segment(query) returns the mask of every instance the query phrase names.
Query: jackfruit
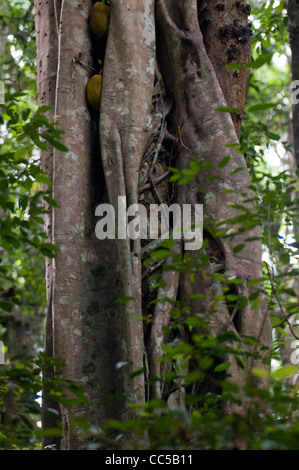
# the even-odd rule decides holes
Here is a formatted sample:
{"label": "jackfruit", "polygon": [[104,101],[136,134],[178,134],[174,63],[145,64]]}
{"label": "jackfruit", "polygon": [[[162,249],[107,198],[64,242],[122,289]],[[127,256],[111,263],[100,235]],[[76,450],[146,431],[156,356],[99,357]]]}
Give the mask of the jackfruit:
{"label": "jackfruit", "polygon": [[94,74],[90,79],[87,86],[87,98],[88,102],[93,109],[98,112],[100,112],[100,101],[102,85],[102,76],[99,74]]}
{"label": "jackfruit", "polygon": [[96,2],[93,6],[91,10],[90,17],[90,28],[92,32],[96,37],[100,39],[104,39],[107,37],[109,21],[110,11],[110,7],[105,4],[100,2]]}

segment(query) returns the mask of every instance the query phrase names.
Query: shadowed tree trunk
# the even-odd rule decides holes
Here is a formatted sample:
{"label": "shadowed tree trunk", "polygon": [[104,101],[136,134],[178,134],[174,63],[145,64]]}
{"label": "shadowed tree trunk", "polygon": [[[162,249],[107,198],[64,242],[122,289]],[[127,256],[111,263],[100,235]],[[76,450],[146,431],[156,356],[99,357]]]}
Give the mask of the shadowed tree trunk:
{"label": "shadowed tree trunk", "polygon": [[[39,78],[39,94],[45,97],[43,104],[55,104],[55,117],[59,127],[65,131],[63,142],[69,150],[65,153],[56,149],[42,155],[42,162],[53,178],[53,195],[60,207],[52,212],[48,234],[51,241],[60,247],[60,251],[48,269],[49,326],[46,339],[53,348],[53,354],[64,360],[63,376],[85,386],[91,405],[69,409],[61,407],[63,430],[62,449],[80,449],[84,444],[77,429],[71,426],[72,417],[79,414],[100,426],[108,418],[126,419],[132,415],[130,403],[142,403],[150,398],[163,398],[170,403],[181,401],[185,394],[171,393],[164,382],[160,358],[164,353],[165,327],[170,326],[172,304],[178,299],[189,315],[203,314],[211,326],[210,331],[214,336],[227,329],[239,337],[245,352],[256,352],[260,340],[268,348],[271,343],[271,331],[262,295],[254,309],[250,303],[235,303],[233,310],[223,301],[214,302],[214,297],[223,293],[226,282],[214,279],[213,274],[220,271],[228,282],[237,276],[241,281],[234,290],[239,298],[246,299],[254,292],[247,281],[261,277],[261,234],[257,224],[250,225],[245,233],[232,228],[229,220],[241,212],[232,206],[241,207],[252,214],[256,209],[245,158],[234,150],[240,133],[241,111],[233,116],[216,108],[228,106],[243,110],[248,72],[224,69],[227,63],[246,63],[250,58],[250,30],[247,19],[248,7],[242,2],[146,0],[112,0],[107,43],[99,45],[90,33],[88,20],[92,2],[71,3],[66,0],[56,4],[54,15],[46,1],[36,1],[37,27],[41,38],[53,32],[46,42],[39,38],[37,53],[38,72],[46,77],[56,70],[56,88],[44,89],[47,78]],[[198,263],[198,252],[186,251],[181,240],[175,240],[173,253],[163,263],[155,263],[144,269],[142,259],[158,242],[136,239],[98,240],[95,236],[95,207],[107,201],[116,209],[116,227],[123,214],[117,212],[119,195],[124,197],[124,209],[139,202],[149,209],[150,204],[203,204],[206,237],[209,242],[201,252],[208,260],[205,266]],[[97,68],[99,58],[103,63],[103,80],[100,117],[90,109],[86,100],[87,81]],[[169,179],[168,165],[183,172],[193,161],[205,164],[192,181],[182,185],[174,185]],[[241,368],[231,354],[230,378],[242,385],[250,374],[251,368],[261,364],[249,355],[246,368]],[[173,267],[174,255],[187,262],[194,260],[198,267],[192,283],[188,271],[181,273]],[[153,271],[160,272],[164,282],[157,290],[148,275]],[[212,387],[207,379],[197,383],[198,394]],[[222,237],[215,236],[216,224],[224,220]],[[243,339],[247,335],[257,340],[250,348]],[[114,303],[118,296],[132,298],[127,303]],[[185,340],[189,340],[187,328],[179,332]],[[245,403],[232,410],[244,414]],[[204,300],[192,298],[192,294],[203,294]],[[156,298],[158,302],[148,307],[149,301]],[[153,319],[148,324],[142,319],[149,316]],[[54,52],[44,53],[50,46]]]}
{"label": "shadowed tree trunk", "polygon": [[[296,102],[298,99],[297,92],[299,80],[299,3],[295,0],[289,0],[288,5],[288,16],[289,36],[292,56],[291,57],[291,70],[292,80],[296,86],[294,86]],[[289,154],[289,169],[291,177],[295,180],[298,176],[299,154],[299,104],[294,101],[292,107],[292,117],[289,129],[289,139],[292,144],[292,150]],[[298,337],[296,325],[297,321],[296,315],[293,315],[288,318],[288,322],[285,322],[284,329],[290,336],[287,338],[281,336],[283,335],[276,333],[282,342],[280,349],[280,355],[283,366],[286,366],[294,363],[294,356],[297,357],[294,346]],[[293,233],[297,243],[299,242],[299,229],[297,211],[293,211]],[[291,288],[298,292],[298,282],[295,277],[289,284]],[[298,373],[294,376],[286,380],[294,385],[298,382]],[[295,190],[292,195],[294,210],[298,201],[297,193]]]}
{"label": "shadowed tree trunk", "polygon": [[[292,54],[291,64],[292,76],[293,81],[299,81],[299,3],[295,0],[289,0],[288,5],[288,10],[289,32],[290,42]],[[293,141],[296,164],[298,169],[299,163],[299,108],[298,104],[293,104],[293,116],[292,120],[293,132]]]}
{"label": "shadowed tree trunk", "polygon": [[[58,54],[57,56],[58,34],[57,11],[60,7],[59,2],[39,2],[35,4],[35,21],[37,52],[37,75],[38,103],[40,107],[46,105],[54,109],[55,105],[56,79]],[[45,351],[51,358],[53,355],[52,314],[52,283],[53,274],[52,259],[46,259],[46,285],[48,312],[46,319]],[[60,418],[56,418],[59,413],[59,406],[51,401],[48,395],[48,390],[43,390],[43,398],[42,421],[45,427],[56,428],[60,423]],[[41,168],[46,171],[49,178],[53,180],[53,148],[51,147],[46,151],[41,152]],[[47,234],[49,243],[52,241],[52,219],[50,205],[44,202],[46,208],[48,212],[45,216],[45,230]],[[55,439],[52,437],[44,440],[43,445],[54,444],[59,448],[61,438]],[[44,372],[46,378],[50,377],[53,372],[53,368],[49,366]],[[53,118],[53,111],[47,113],[49,119]],[[57,410],[55,415],[47,410]]]}

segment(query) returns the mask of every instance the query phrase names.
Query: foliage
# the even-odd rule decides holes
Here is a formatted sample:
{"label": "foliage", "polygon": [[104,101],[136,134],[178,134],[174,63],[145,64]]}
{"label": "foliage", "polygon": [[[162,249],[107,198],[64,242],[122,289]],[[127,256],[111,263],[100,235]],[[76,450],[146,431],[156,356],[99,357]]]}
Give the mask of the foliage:
{"label": "foliage", "polygon": [[[10,362],[5,368],[0,370],[0,404],[3,416],[0,426],[0,450],[31,450],[41,449],[40,438],[48,433],[52,436],[61,436],[61,427],[43,431],[40,427],[41,411],[41,396],[42,390],[47,390],[52,401],[60,403],[66,407],[70,407],[76,404],[87,404],[88,402],[83,389],[71,381],[62,379],[59,371],[64,364],[57,359],[49,357],[44,352],[39,352],[36,357],[30,356],[18,356],[11,358]],[[43,375],[43,371],[48,367],[55,367],[59,370],[46,379]],[[52,409],[47,411],[55,415],[57,411]]]}
{"label": "foliage", "polygon": [[[259,223],[263,228],[264,261],[263,282],[273,325],[272,373],[269,391],[257,389],[254,385],[254,377],[264,378],[264,369],[256,369],[244,389],[249,405],[245,415],[222,413],[222,406],[238,405],[240,388],[229,380],[229,367],[233,356],[241,367],[246,367],[251,354],[243,352],[238,337],[225,330],[216,338],[208,334],[206,320],[199,315],[190,316],[177,300],[172,307],[172,319],[168,334],[170,339],[179,334],[183,325],[193,342],[187,343],[181,339],[167,343],[162,361],[165,365],[164,379],[168,390],[175,388],[186,396],[187,409],[178,403],[170,409],[166,404],[166,398],[132,407],[137,417],[126,422],[110,421],[100,429],[78,416],[74,423],[80,426],[86,438],[88,448],[117,448],[126,434],[130,436],[132,447],[158,449],[235,449],[243,440],[250,450],[299,450],[298,385],[293,386],[291,381],[298,373],[298,361],[291,365],[284,365],[281,360],[281,348],[296,337],[296,318],[291,325],[289,318],[298,314],[298,289],[295,282],[298,275],[298,239],[294,229],[298,223],[298,182],[291,170],[289,125],[291,109],[289,95],[289,56],[286,6],[284,1],[253,2],[252,18],[253,24],[251,72],[239,151],[246,156],[258,205],[258,212],[245,215],[232,223],[242,223],[242,230]],[[43,258],[55,256],[56,248],[47,242],[43,231],[44,200],[55,207],[56,203],[51,197],[51,182],[39,167],[38,150],[51,145],[65,151],[60,141],[61,133],[45,116],[46,107],[38,109],[35,99],[35,77],[32,4],[15,1],[3,4],[0,20],[8,40],[2,58],[6,91],[5,105],[1,105],[0,203],[1,221],[0,256],[0,304],[4,317],[19,308],[23,315],[45,314],[45,290],[43,281]],[[53,400],[66,406],[87,402],[83,390],[71,382],[63,381],[58,373],[47,379],[42,378],[45,367],[62,365],[40,351],[37,355],[11,358],[8,365],[0,370],[0,408],[9,421],[0,423],[0,449],[39,449],[41,434],[60,435],[61,429],[41,431],[37,424],[40,419],[40,392],[47,388]],[[188,274],[192,283],[196,271],[207,267],[207,256],[202,250],[196,259],[173,257],[173,268]],[[236,302],[256,302],[256,296],[246,299],[236,295],[236,287],[241,280],[233,279],[227,285],[222,296],[213,298],[214,308],[224,300],[233,312]],[[192,159],[189,167],[180,173],[172,167],[172,181],[182,184],[191,180],[197,172],[208,168]],[[197,380],[211,380],[216,389],[199,397],[193,390]],[[171,241],[165,243],[150,256],[157,261],[165,259],[172,253]],[[211,274],[215,280],[225,281],[221,272]],[[152,275],[157,288],[162,283],[158,275]],[[255,340],[247,337],[247,345],[252,346]],[[261,416],[261,402],[267,406]],[[11,25],[10,16],[19,19]],[[220,164],[224,166],[229,162],[225,158]],[[230,108],[218,112],[234,112]],[[4,323],[0,332],[6,332]],[[12,51],[19,54],[13,58]]]}
{"label": "foliage", "polygon": [[[0,109],[0,266],[0,335],[7,349],[5,357],[11,359],[14,354],[23,354],[17,361],[12,361],[5,373],[3,365],[0,365],[1,413],[1,425],[7,422],[5,434],[5,447],[17,447],[29,442],[32,431],[31,412],[36,411],[37,405],[34,401],[38,386],[33,379],[35,372],[29,373],[33,366],[32,358],[24,356],[24,352],[35,354],[41,345],[46,304],[44,273],[45,256],[52,258],[56,253],[58,248],[47,242],[44,227],[45,201],[51,206],[57,206],[51,195],[51,182],[39,165],[39,149],[45,149],[49,144],[65,150],[60,141],[60,131],[46,118],[45,113],[49,108],[38,108],[36,101],[35,46],[34,35],[34,19],[31,1],[2,2],[0,14],[2,41],[0,49],[1,73],[0,77],[5,93],[1,98]],[[2,399],[7,396],[19,405],[4,409]],[[20,434],[15,436],[14,415],[21,416]],[[20,371],[26,370],[27,384],[23,384]],[[22,427],[24,423],[28,425],[26,429]]]}
{"label": "foliage", "polygon": [[[27,275],[24,271],[25,263],[20,260],[20,255],[28,253],[32,257],[34,252],[36,256],[40,254],[50,257],[55,256],[56,248],[47,242],[43,227],[44,221],[42,216],[46,212],[42,202],[43,197],[49,204],[56,205],[51,196],[50,189],[43,190],[41,184],[51,185],[51,182],[40,168],[36,152],[36,146],[42,147],[46,145],[40,138],[48,139],[53,142],[57,133],[52,124],[50,125],[43,114],[44,109],[38,109],[34,114],[27,105],[23,94],[15,94],[7,98],[7,104],[0,117],[2,125],[5,129],[1,140],[0,183],[2,192],[0,202],[2,212],[1,229],[2,262],[0,266],[1,286],[3,299],[0,303],[0,308],[10,312],[13,307],[13,301],[17,302],[21,295],[17,293],[24,283]],[[10,300],[6,300],[8,290],[15,288],[14,296],[10,296]],[[14,257],[15,272],[11,272],[12,252]],[[47,126],[47,130],[39,134],[37,130],[41,126]],[[22,96],[22,106],[18,105]],[[21,286],[17,285],[23,279]],[[20,276],[20,269],[24,275]],[[41,256],[38,263],[41,264]]]}

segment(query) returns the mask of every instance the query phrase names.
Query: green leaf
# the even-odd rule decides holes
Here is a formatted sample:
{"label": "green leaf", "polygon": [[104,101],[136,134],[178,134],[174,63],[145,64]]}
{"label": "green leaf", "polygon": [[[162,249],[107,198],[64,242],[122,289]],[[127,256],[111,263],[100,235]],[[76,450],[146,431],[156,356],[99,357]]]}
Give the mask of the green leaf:
{"label": "green leaf", "polygon": [[226,157],[222,158],[218,165],[219,168],[222,169],[228,164],[231,158],[230,156],[224,156]]}
{"label": "green leaf", "polygon": [[40,247],[41,252],[46,256],[50,258],[54,258],[56,255],[56,253],[60,251],[59,247],[50,243],[42,243]]}
{"label": "green leaf", "polygon": [[48,145],[40,140],[36,135],[32,134],[30,136],[32,140],[35,144],[36,146],[42,150],[46,150],[45,151],[48,149]]}
{"label": "green leaf", "polygon": [[189,297],[192,299],[204,299],[208,296],[205,294],[194,294]]}
{"label": "green leaf", "polygon": [[170,182],[174,182],[179,180],[180,178],[180,174],[178,173],[171,175],[169,179]]}
{"label": "green leaf", "polygon": [[210,170],[214,170],[214,166],[212,162],[208,161],[203,161],[202,163],[201,161],[200,167],[203,169]]}
{"label": "green leaf", "polygon": [[27,150],[25,149],[18,149],[14,154],[15,158],[18,159],[22,158],[26,156],[27,156]]}
{"label": "green leaf", "polygon": [[182,178],[178,181],[178,185],[181,185],[186,184],[190,182],[194,179],[194,175],[190,176],[186,176],[183,178]]}
{"label": "green leaf", "polygon": [[38,437],[60,437],[62,433],[62,429],[57,427],[58,428],[51,428],[47,427],[49,428],[43,429],[40,428],[35,430],[35,435]]}
{"label": "green leaf", "polygon": [[164,249],[159,249],[161,250],[157,250],[151,253],[151,258],[157,260],[162,260],[168,258],[171,254],[172,253],[168,250]]}
{"label": "green leaf", "polygon": [[236,360],[239,366],[244,370],[246,369],[246,364],[243,358],[237,355],[236,358]]}
{"label": "green leaf", "polygon": [[290,337],[290,334],[286,332],[283,328],[279,327],[277,327],[277,330],[284,336],[288,338]]}
{"label": "green leaf", "polygon": [[25,122],[27,120],[30,115],[32,111],[30,108],[27,108],[23,110],[22,113],[22,118]]}
{"label": "green leaf", "polygon": [[51,108],[53,107],[49,106],[44,105],[44,106],[39,107],[36,113],[36,116],[38,116],[43,113],[49,111],[53,109]]}
{"label": "green leaf", "polygon": [[253,112],[263,110],[267,110],[277,106],[278,103],[276,102],[265,102],[267,103],[262,103],[255,105],[252,106],[248,108],[249,113],[250,112]]}
{"label": "green leaf", "polygon": [[219,273],[212,273],[212,277],[216,280],[220,281],[221,282],[226,282],[227,280],[225,276]]}
{"label": "green leaf", "polygon": [[262,378],[266,378],[266,380],[269,376],[269,372],[267,370],[260,368],[252,368],[251,370],[252,374],[253,374],[258,377]]}
{"label": "green leaf", "polygon": [[243,112],[240,109],[232,107],[220,107],[216,109],[218,110],[216,111],[231,113],[237,113],[239,114]]}
{"label": "green leaf", "polygon": [[202,379],[202,373],[196,370],[190,372],[184,377],[184,381],[186,385],[189,385],[198,381]]}
{"label": "green leaf", "polygon": [[4,179],[1,179],[0,182],[0,192],[4,193],[7,189],[8,189],[9,185],[8,181]]}
{"label": "green leaf", "polygon": [[244,249],[245,245],[244,244],[240,244],[238,245],[233,248],[233,251],[235,254],[240,252]]}
{"label": "green leaf", "polygon": [[283,367],[276,370],[272,373],[273,378],[279,381],[296,374],[298,371],[299,370],[298,365],[290,365]]}
{"label": "green leaf", "polygon": [[145,371],[146,371],[145,368],[142,368],[133,372],[129,375],[129,380],[133,380],[136,377],[142,375],[144,375]]}
{"label": "green leaf", "polygon": [[240,167],[237,168],[229,173],[231,174],[229,175],[233,175],[238,173],[239,172],[244,170],[244,168]]}
{"label": "green leaf", "polygon": [[5,311],[10,313],[13,309],[14,305],[12,303],[5,301],[0,301],[0,309],[1,309]]}
{"label": "green leaf", "polygon": [[224,67],[227,69],[238,70],[242,70],[246,67],[240,64],[229,64]]}
{"label": "green leaf", "polygon": [[41,136],[46,140],[54,147],[59,150],[63,152],[67,152],[68,150],[68,148],[61,142],[55,139],[48,133],[42,133]]}
{"label": "green leaf", "polygon": [[231,365],[231,362],[224,362],[220,364],[215,367],[214,370],[215,372],[219,372],[227,370]]}
{"label": "green leaf", "polygon": [[263,55],[259,56],[256,60],[246,63],[245,66],[247,68],[257,69],[261,67],[268,62],[270,62],[272,58],[272,53],[264,53]]}
{"label": "green leaf", "polygon": [[49,203],[52,207],[57,208],[59,208],[59,205],[52,197],[48,196],[44,196],[44,200]]}
{"label": "green leaf", "polygon": [[45,175],[41,174],[40,174],[36,176],[36,180],[40,182],[50,186],[51,184],[52,186],[52,180]]}
{"label": "green leaf", "polygon": [[235,294],[227,294],[226,297],[227,301],[232,302],[236,302],[234,301],[238,300],[238,296]]}

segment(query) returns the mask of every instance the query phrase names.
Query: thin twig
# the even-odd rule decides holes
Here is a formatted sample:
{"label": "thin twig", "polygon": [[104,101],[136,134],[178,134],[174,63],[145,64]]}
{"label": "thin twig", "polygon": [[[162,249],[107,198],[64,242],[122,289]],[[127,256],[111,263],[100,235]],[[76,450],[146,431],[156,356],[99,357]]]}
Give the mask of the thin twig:
{"label": "thin twig", "polygon": [[87,64],[83,62],[77,57],[75,56],[73,60],[77,63],[81,65],[83,68],[92,70],[93,72],[97,72],[94,68]]}
{"label": "thin twig", "polygon": [[[159,183],[165,179],[170,173],[170,171],[168,170],[161,175],[155,179],[153,181],[154,186],[155,185]],[[143,193],[146,190],[151,188],[152,184],[152,183],[146,183],[146,184],[139,188],[138,190],[139,194]]]}
{"label": "thin twig", "polygon": [[154,156],[153,158],[151,167],[149,171],[149,178],[151,178],[153,173],[154,167],[157,161],[157,160],[161,147],[164,137],[164,135],[166,127],[165,117],[163,113],[162,115],[161,124],[159,135],[157,141],[156,147],[154,152]]}
{"label": "thin twig", "polygon": [[222,332],[227,330],[228,327],[232,324],[235,317],[239,310],[238,305],[239,304],[237,304],[234,309],[229,319],[225,325],[224,325],[220,331],[221,334]]}
{"label": "thin twig", "polygon": [[184,124],[184,121],[180,127],[179,134],[179,141],[182,147],[186,150],[192,155],[193,155],[193,152],[184,144],[182,140],[182,136],[181,135]]}
{"label": "thin twig", "polygon": [[153,265],[146,267],[146,269],[142,275],[142,279],[144,279],[148,276],[150,275],[158,269],[164,264],[165,260],[166,259],[164,259],[157,262]]}
{"label": "thin twig", "polygon": [[287,315],[285,314],[284,309],[282,305],[278,295],[272,278],[273,272],[270,271],[269,267],[266,262],[266,268],[267,268],[271,285],[271,291],[275,298],[277,302],[281,312],[284,318],[284,322],[286,322],[289,327],[292,334],[296,340],[299,340],[299,338],[295,333],[293,329],[292,325],[289,320]]}
{"label": "thin twig", "polygon": [[[148,256],[150,253],[158,249],[161,244],[166,240],[164,239],[160,237],[160,238],[155,239],[142,248],[141,252],[141,256],[144,257]],[[170,235],[171,237],[171,234]]]}

